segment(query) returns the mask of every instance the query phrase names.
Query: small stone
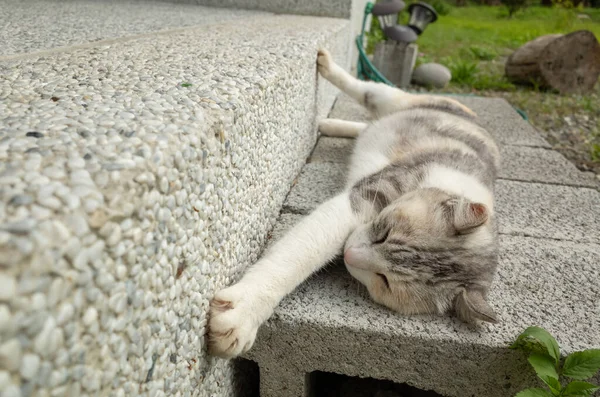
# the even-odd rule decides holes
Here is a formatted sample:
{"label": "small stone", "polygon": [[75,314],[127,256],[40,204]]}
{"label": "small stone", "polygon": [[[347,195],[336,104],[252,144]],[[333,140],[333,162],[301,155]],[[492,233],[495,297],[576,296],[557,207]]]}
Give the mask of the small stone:
{"label": "small stone", "polygon": [[98,209],[91,214],[89,218],[89,224],[92,228],[96,229],[101,228],[105,226],[107,221],[108,221],[108,216],[105,211],[101,210],[103,209]]}
{"label": "small stone", "polygon": [[14,234],[26,234],[30,232],[35,227],[36,223],[35,219],[27,218],[16,222],[0,225],[0,229]]}
{"label": "small stone", "polygon": [[27,205],[32,203],[34,199],[30,196],[25,194],[18,194],[20,195],[13,196],[9,202],[9,204],[16,206]]}
{"label": "small stone", "polygon": [[81,169],[81,168],[85,167],[85,160],[81,158],[73,157],[68,160],[67,164],[70,169],[73,170]]}
{"label": "small stone", "polygon": [[2,391],[6,389],[10,382],[10,374],[6,371],[2,371],[4,370],[0,371],[0,391]]}
{"label": "small stone", "polygon": [[83,323],[87,326],[89,326],[96,322],[98,313],[96,309],[92,307],[89,307],[83,317]]}
{"label": "small stone", "polygon": [[8,329],[11,324],[10,322],[11,320],[11,314],[9,310],[7,305],[0,305],[0,333]]}
{"label": "small stone", "polygon": [[16,385],[15,384],[11,384],[5,388],[2,393],[2,397],[22,397],[21,389]]}
{"label": "small stone", "polygon": [[113,246],[117,244],[121,239],[122,238],[122,234],[120,226],[116,224],[115,223],[110,234],[106,240],[107,245],[109,246]]}
{"label": "small stone", "polygon": [[415,83],[426,86],[432,86],[438,88],[442,88],[446,86],[451,79],[451,73],[449,69],[443,65],[436,63],[428,63],[418,66],[413,72],[412,79]]}
{"label": "small stone", "polygon": [[60,201],[60,200],[55,197],[49,197],[45,198],[36,200],[39,204],[45,207],[55,210],[59,209],[62,205]]}
{"label": "small stone", "polygon": [[42,310],[46,308],[46,298],[44,294],[40,293],[36,293],[32,296],[31,301],[31,309],[36,310],[34,311]]}
{"label": "small stone", "polygon": [[129,112],[120,112],[118,116],[125,120],[130,120],[135,118],[135,115]]}
{"label": "small stone", "polygon": [[58,314],[56,317],[57,325],[61,325],[65,323],[70,320],[73,316],[75,311],[73,305],[67,302],[66,302],[61,305],[59,309]]}
{"label": "small stone", "polygon": [[4,368],[10,371],[15,371],[20,368],[21,362],[21,345],[19,341],[15,338],[13,338],[0,345],[0,367]]}
{"label": "small stone", "polygon": [[40,138],[44,137],[45,136],[41,133],[36,131],[30,131],[32,132],[27,132],[26,135],[27,137]]}
{"label": "small stone", "polygon": [[100,206],[100,202],[96,200],[92,199],[88,199],[84,201],[84,206],[83,204],[84,209],[88,214],[92,213],[97,210]]}
{"label": "small stone", "polygon": [[21,377],[27,380],[31,379],[35,377],[39,369],[40,363],[40,357],[34,354],[26,353],[23,357],[21,364],[20,371]]}
{"label": "small stone", "polygon": [[88,224],[86,220],[83,216],[74,214],[69,217],[68,222],[69,225],[76,236],[82,237],[89,232],[89,228]]}
{"label": "small stone", "polygon": [[55,328],[55,322],[52,317],[48,317],[41,332],[37,336],[34,341],[34,351],[41,355],[45,357],[53,351],[51,347],[51,337]]}
{"label": "small stone", "polygon": [[6,273],[0,273],[0,302],[7,302],[11,299],[16,295],[17,283],[15,277],[11,276]]}
{"label": "small stone", "polygon": [[160,181],[159,187],[161,192],[165,194],[168,193],[169,187],[169,183],[166,177],[162,177]]}

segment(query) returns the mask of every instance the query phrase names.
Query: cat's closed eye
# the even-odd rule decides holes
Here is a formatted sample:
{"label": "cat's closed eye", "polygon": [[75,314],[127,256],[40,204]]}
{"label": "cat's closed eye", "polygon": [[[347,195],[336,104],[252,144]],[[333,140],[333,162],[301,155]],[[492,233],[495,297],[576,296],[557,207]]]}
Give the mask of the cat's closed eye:
{"label": "cat's closed eye", "polygon": [[390,232],[391,229],[387,229],[384,233],[379,234],[379,238],[378,236],[372,243],[375,245],[381,244],[385,242],[388,239]]}

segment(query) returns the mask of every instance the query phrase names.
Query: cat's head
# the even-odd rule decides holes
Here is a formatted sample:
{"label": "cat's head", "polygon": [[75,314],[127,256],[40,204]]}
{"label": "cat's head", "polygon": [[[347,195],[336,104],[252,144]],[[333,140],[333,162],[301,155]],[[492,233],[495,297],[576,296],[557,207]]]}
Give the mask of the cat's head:
{"label": "cat's head", "polygon": [[347,240],[344,251],[344,259],[349,272],[365,286],[375,301],[404,314],[433,313],[444,313],[452,308],[463,321],[473,323],[476,319],[496,323],[496,315],[485,299],[497,265],[497,234],[490,210],[484,204],[471,202],[464,198],[450,195],[438,189],[428,188],[405,194],[382,210],[375,220],[356,229]]}

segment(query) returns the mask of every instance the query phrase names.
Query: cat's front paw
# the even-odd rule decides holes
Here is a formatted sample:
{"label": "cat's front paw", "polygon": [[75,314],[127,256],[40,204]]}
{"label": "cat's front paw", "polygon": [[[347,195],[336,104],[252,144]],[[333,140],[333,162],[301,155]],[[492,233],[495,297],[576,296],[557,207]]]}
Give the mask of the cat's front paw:
{"label": "cat's front paw", "polygon": [[252,346],[256,337],[257,331],[262,321],[256,316],[260,311],[252,306],[251,293],[239,283],[218,292],[210,303],[209,330],[209,353],[215,356],[226,358],[236,357],[248,351]]}
{"label": "cat's front paw", "polygon": [[325,49],[318,49],[318,55],[317,60],[318,70],[321,75],[327,78],[331,74],[332,66],[334,63],[330,53]]}

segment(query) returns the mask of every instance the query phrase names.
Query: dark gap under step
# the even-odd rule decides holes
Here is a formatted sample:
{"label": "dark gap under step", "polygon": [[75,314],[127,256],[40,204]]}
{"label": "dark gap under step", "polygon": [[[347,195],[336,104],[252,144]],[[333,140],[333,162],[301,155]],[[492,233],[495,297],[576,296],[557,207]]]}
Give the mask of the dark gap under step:
{"label": "dark gap under step", "polygon": [[352,377],[331,373],[317,371],[310,374],[310,391],[309,396],[312,397],[444,397],[432,391],[426,391],[415,388],[406,384],[399,384],[391,381],[366,378]]}

